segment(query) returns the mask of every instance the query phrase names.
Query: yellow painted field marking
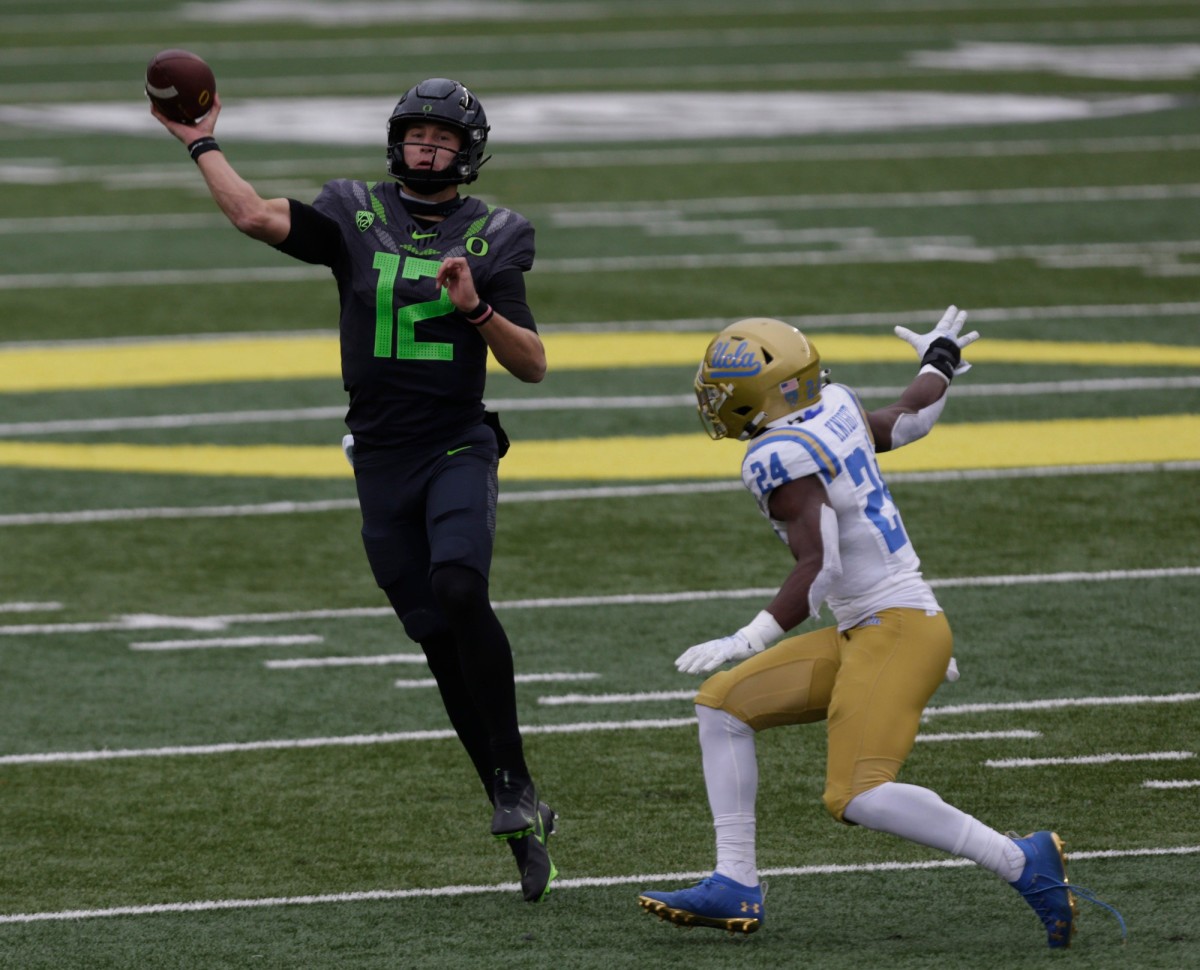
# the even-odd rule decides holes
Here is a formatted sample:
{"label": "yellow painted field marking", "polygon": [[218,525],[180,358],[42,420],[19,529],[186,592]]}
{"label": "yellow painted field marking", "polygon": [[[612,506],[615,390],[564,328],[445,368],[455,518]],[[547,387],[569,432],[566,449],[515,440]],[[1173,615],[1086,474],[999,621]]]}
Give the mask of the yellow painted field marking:
{"label": "yellow painted field marking", "polygon": [[[918,471],[1200,460],[1200,414],[1128,418],[944,424],[921,442],[880,457],[884,471]],[[339,479],[351,475],[336,441],[327,446],[107,445],[0,442],[0,467],[157,474]],[[734,442],[712,442],[699,432],[664,436],[517,441],[499,468],[502,481],[628,481],[738,478],[744,445]]]}
{"label": "yellow painted field marking", "polygon": [[[150,341],[101,346],[19,347],[0,349],[0,393],[16,393],[314,379],[340,380],[338,340],[331,335]],[[551,371],[697,365],[712,333],[557,333],[544,336]],[[1200,347],[1145,343],[1101,343],[988,339],[972,346],[966,355],[972,362],[1110,366],[1200,367]],[[912,348],[892,335],[841,335],[830,333],[813,336],[823,358],[831,364],[867,362],[916,362]],[[499,366],[489,360],[492,371]]]}

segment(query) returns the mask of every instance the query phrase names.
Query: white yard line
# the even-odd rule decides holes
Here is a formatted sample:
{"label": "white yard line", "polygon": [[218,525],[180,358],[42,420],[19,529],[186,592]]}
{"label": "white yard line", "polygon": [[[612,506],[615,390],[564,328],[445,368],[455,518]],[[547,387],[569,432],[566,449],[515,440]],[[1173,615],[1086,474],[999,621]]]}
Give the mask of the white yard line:
{"label": "white yard line", "polygon": [[[1116,243],[981,245],[965,240],[959,244],[938,243],[917,238],[895,239],[879,237],[869,246],[822,250],[807,249],[757,252],[649,254],[602,257],[564,257],[539,260],[535,272],[551,274],[638,273],[683,270],[844,265],[888,265],[906,263],[946,262],[993,263],[1009,260],[1032,260],[1043,266],[1060,268],[1114,266],[1142,269],[1148,275],[1161,275],[1165,267],[1180,275],[1191,271],[1197,264],[1182,261],[1200,252],[1200,242],[1193,240],[1134,240]],[[184,286],[194,284],[198,271],[209,284],[267,283],[297,283],[327,279],[327,268],[290,264],[252,267],[210,267],[199,270],[166,269],[96,272],[0,274],[0,291],[155,286]],[[983,203],[963,201],[951,204],[964,206]],[[1192,197],[1200,197],[1200,185]]]}
{"label": "white yard line", "polygon": [[[1200,148],[1200,135],[1169,135],[1078,139],[1036,139],[825,145],[756,146],[754,164],[763,162],[877,160],[933,158],[1043,156],[1070,154],[1092,155],[1190,151]],[[503,155],[491,163],[499,168],[544,169],[640,165],[653,167],[745,163],[745,148],[709,145],[702,148],[648,147],[640,149],[635,159],[624,149],[573,149],[530,151]],[[66,182],[102,182],[116,185],[141,184],[195,185],[195,172],[164,170],[161,165],[63,165],[58,158],[0,158],[0,183],[51,185]],[[312,157],[242,162],[238,170],[248,178],[259,180],[307,176],[314,179],[330,171],[353,171],[363,164],[362,154],[337,157]],[[115,231],[121,231],[126,215],[88,217],[55,217],[49,220],[53,232],[59,219],[102,220]],[[43,223],[38,218],[18,218],[0,221],[38,227]],[[131,217],[151,221],[164,217],[140,214]],[[181,214],[186,219],[197,218],[196,214]]]}
{"label": "white yard line", "polygon": [[[519,683],[558,683],[588,681],[600,678],[601,674],[584,672],[578,673],[562,672],[556,673],[543,673],[519,674],[514,676],[514,682]],[[396,680],[393,686],[402,689],[435,688],[438,684],[434,678]]]}
{"label": "white yard line", "polygon": [[1192,779],[1190,780],[1171,780],[1167,781],[1159,780],[1150,780],[1144,781],[1142,787],[1150,789],[1166,790],[1175,789],[1183,789],[1200,787],[1200,779]]}
{"label": "white yard line", "polygon": [[1075,765],[1096,765],[1126,762],[1159,761],[1174,761],[1187,760],[1195,757],[1195,753],[1186,751],[1162,751],[1164,752],[1128,753],[1111,753],[1071,757],[999,759],[984,761],[985,766],[993,768],[1012,768]]}
{"label": "white yard line", "polygon": [[426,664],[426,659],[423,653],[405,653],[403,654],[377,655],[357,657],[350,656],[318,658],[293,658],[263,661],[264,668],[276,670],[360,666],[377,666],[399,664]]}
{"label": "white yard line", "polygon": [[[328,422],[343,419],[345,406],[333,406],[120,417],[0,423],[0,438],[11,437],[195,427],[216,427],[258,423]],[[998,397],[1148,390],[1182,390],[1200,387],[1200,375],[1176,377],[1141,377],[958,385],[954,392],[956,397]],[[541,412],[585,410],[695,409],[695,395],[688,394],[625,396],[565,396],[488,399],[487,404],[493,410],[504,412]],[[859,398],[888,399],[899,397],[905,387],[897,386],[857,386]]]}
{"label": "white yard line", "polygon": [[131,650],[140,651],[165,651],[273,646],[287,646],[323,643],[325,638],[318,635],[284,635],[272,636],[152,641],[133,642],[129,645]]}
{"label": "white yard line", "polygon": [[[22,636],[166,629],[220,632],[234,625],[382,617],[394,615],[390,607],[360,607],[354,608],[199,616],[178,616],[151,614],[130,614],[103,621],[71,623],[0,625],[0,636]],[[708,590],[637,594],[615,594],[592,596],[553,597],[495,601],[493,605],[496,610],[594,607],[601,606],[658,605],[755,598],[773,595],[777,590],[772,587]],[[1187,567],[1004,575],[929,579],[930,585],[936,588],[987,587],[1089,582],[1119,582],[1123,581],[1186,578],[1200,576],[1200,567]]]}
{"label": "white yard line", "polygon": [[[842,43],[857,46],[869,39],[943,45],[951,33],[943,25],[862,23],[852,26],[812,25],[801,28],[709,28],[653,29],[580,34],[577,30],[519,35],[455,34],[454,48],[457,55],[613,51],[750,47],[757,51],[766,46],[827,45]],[[429,37],[398,37],[374,38],[362,36],[342,39],[210,41],[203,46],[204,56],[214,62],[241,60],[299,60],[309,64],[321,60],[343,61],[372,56],[400,57],[427,54],[432,44]],[[1049,23],[1017,24],[1005,22],[971,23],[971,38],[1051,41],[1056,39],[1158,37],[1184,35],[1195,29],[1193,20],[1150,17],[1144,19],[1080,21],[1067,19]],[[67,64],[71,66],[132,63],[145,59],[146,45],[108,43],[94,46],[45,45],[0,51],[0,66]],[[476,23],[487,15],[488,4],[479,3],[469,19]],[[24,23],[44,23],[45,18],[26,16]],[[439,11],[439,19],[449,16]]]}
{"label": "white yard line", "polygon": [[0,613],[48,612],[61,610],[63,606],[62,602],[52,601],[45,602],[0,602]]}
{"label": "white yard line", "polygon": [[[0,924],[18,924],[44,922],[73,922],[77,920],[270,908],[293,906],[461,897],[491,893],[510,893],[520,888],[517,883],[453,885],[415,889],[375,890],[294,896],[218,899],[86,909],[0,914]],[[907,872],[963,868],[976,865],[969,860],[957,857],[910,862],[885,861],[876,863],[836,864],[766,868],[759,873],[764,877],[800,877],[862,874],[880,872]],[[556,891],[695,881],[710,875],[710,871],[628,874],[591,877],[559,878],[554,884]],[[1139,858],[1167,858],[1200,854],[1200,844],[1130,849],[1109,849],[1070,851],[1069,858],[1076,861]]]}
{"label": "white yard line", "polygon": [[[178,507],[148,507],[125,509],[103,509],[56,512],[15,513],[0,515],[0,527],[85,524],[98,522],[287,515],[356,510],[359,506],[356,499],[331,499],[312,501],[282,501],[258,504]],[[925,472],[891,473],[888,478],[890,484],[997,480],[1114,474],[1156,474],[1175,471],[1186,472],[1200,470],[1199,461],[1166,462],[1064,466],[1038,466],[1025,468],[953,470]],[[533,503],[715,493],[739,491],[743,488],[741,481],[730,480],[717,482],[695,482],[624,486],[607,486],[503,492],[498,500],[503,503]]]}
{"label": "white yard line", "polygon": [[[223,743],[204,745],[172,746],[142,749],[107,749],[72,752],[57,752],[0,756],[0,764],[19,765],[62,763],[82,763],[113,760],[227,754],[261,751],[364,746],[437,740],[457,739],[457,735],[452,728],[392,733]],[[615,722],[587,722],[570,724],[521,726],[523,735],[546,734],[575,734],[605,731],[668,729],[695,724],[695,718],[675,718],[671,719],[646,719]]]}
{"label": "white yard line", "polygon": [[[92,762],[165,757],[219,755],[260,751],[362,746],[455,739],[456,735],[452,728],[419,731],[292,739],[279,739],[137,749],[103,749],[86,751],[30,753],[0,756],[0,765],[24,765]],[[584,734],[606,731],[635,731],[673,729],[694,726],[697,722],[693,716],[615,721],[589,721],[563,724],[522,726],[522,733],[529,735]],[[1102,764],[1116,761],[1185,760],[1195,756],[1190,752],[1159,752],[1148,754],[1109,754],[1072,758],[1032,759],[1027,758],[984,762],[990,767],[1024,767],[1061,764]],[[1039,736],[1035,731],[968,732],[952,739],[959,740],[993,738],[1025,738]],[[1143,702],[1185,703],[1200,699],[1200,695],[1168,695],[1162,698],[1148,697]],[[927,735],[929,740],[950,740],[950,735]],[[1105,698],[1098,698],[1096,706],[1104,706]]]}
{"label": "white yard line", "polygon": [[948,705],[926,708],[922,717],[998,712],[1049,710],[1082,707],[1125,706],[1147,704],[1166,704],[1189,703],[1200,701],[1200,693],[1175,693],[1162,695],[1128,695],[1101,697],[1061,698],[1026,701],[979,703]]}

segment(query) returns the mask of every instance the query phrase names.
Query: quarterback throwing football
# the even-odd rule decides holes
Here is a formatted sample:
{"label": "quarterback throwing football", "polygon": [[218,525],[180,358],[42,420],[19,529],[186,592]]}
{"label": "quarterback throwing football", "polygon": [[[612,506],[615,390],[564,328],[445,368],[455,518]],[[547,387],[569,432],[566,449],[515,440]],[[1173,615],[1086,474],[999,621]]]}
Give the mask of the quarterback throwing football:
{"label": "quarterback throwing football", "polygon": [[222,103],[194,125],[175,123],[154,106],[153,115],[186,146],[216,203],[238,230],[299,260],[329,266],[339,292],[341,365],[349,403],[343,447],[352,465],[363,519],[362,538],[372,572],[410,638],[422,646],[448,715],[493,805],[490,834],[510,845],[520,871],[523,897],[533,903],[545,898],[557,873],[545,847],[556,815],[539,797],[525,760],[517,713],[511,648],[487,593],[498,497],[497,467],[508,443],[496,417],[484,409],[485,368],[489,354],[521,381],[539,383],[546,372],[545,353],[526,299],[524,276],[534,261],[534,229],[519,213],[459,194],[459,187],[473,182],[486,159],[489,126],[480,101],[452,78],[428,78],[404,92],[387,122],[387,171],[394,181],[333,180],[309,204],[290,198],[265,199],[233,169],[213,135]]}

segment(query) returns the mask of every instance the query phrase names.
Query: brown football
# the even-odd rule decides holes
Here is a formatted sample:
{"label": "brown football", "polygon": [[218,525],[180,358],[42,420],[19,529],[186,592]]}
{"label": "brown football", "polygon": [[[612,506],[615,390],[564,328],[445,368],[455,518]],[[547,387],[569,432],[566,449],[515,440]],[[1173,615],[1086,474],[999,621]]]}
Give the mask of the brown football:
{"label": "brown football", "polygon": [[183,49],[170,49],[159,52],[151,59],[146,70],[145,90],[148,98],[171,120],[192,125],[211,110],[216,89],[214,73],[206,62],[196,54]]}

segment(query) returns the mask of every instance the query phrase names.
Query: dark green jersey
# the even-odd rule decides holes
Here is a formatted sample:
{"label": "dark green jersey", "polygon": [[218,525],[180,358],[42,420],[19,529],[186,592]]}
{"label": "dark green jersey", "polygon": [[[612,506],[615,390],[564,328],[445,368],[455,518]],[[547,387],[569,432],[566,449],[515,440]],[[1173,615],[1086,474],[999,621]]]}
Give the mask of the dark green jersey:
{"label": "dark green jersey", "polygon": [[[359,445],[381,447],[441,441],[481,422],[488,348],[480,333],[459,314],[433,279],[443,258],[466,256],[478,293],[487,300],[490,282],[500,274],[529,271],[534,259],[534,232],[528,221],[517,213],[470,198],[442,222],[423,228],[404,208],[396,184],[338,180],[327,183],[311,207],[338,225],[342,244],[324,251],[339,287],[341,360],[344,385],[351,399],[346,422]],[[534,329],[531,316],[512,313],[513,322]],[[278,248],[303,258],[290,238]]]}

